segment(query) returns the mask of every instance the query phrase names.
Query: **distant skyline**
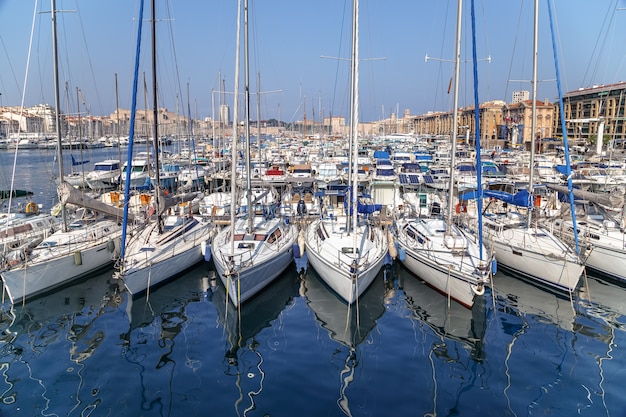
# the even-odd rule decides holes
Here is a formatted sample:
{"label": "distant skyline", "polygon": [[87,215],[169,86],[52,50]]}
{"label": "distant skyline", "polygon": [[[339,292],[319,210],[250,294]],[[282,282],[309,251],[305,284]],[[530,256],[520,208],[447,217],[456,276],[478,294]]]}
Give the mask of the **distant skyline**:
{"label": "distant skyline", "polygon": [[[256,91],[261,90],[261,119],[278,119],[288,122],[324,116],[348,116],[348,99],[351,14],[352,0],[322,0],[315,2],[279,0],[249,0],[251,119],[258,119]],[[408,109],[413,115],[452,109],[452,94],[448,93],[453,67],[457,0],[433,1],[405,0],[376,1],[360,0],[360,121],[379,120]],[[223,83],[226,104],[233,104],[237,1],[156,0],[159,105],[197,118],[218,117],[218,91]],[[61,110],[66,113],[87,112],[93,115],[110,115],[116,104],[114,78],[117,73],[120,108],[130,108],[140,0],[56,0],[61,100]],[[563,92],[594,85],[626,81],[624,32],[626,0],[589,1],[581,0],[553,0],[558,29],[559,55]],[[50,0],[0,0],[0,105],[20,106],[26,78],[24,105],[54,104]],[[500,100],[511,102],[513,91],[532,89],[533,0],[475,0],[479,67],[479,101]],[[538,99],[554,100],[557,94],[547,0],[540,0]],[[145,0],[139,85],[137,108],[151,108],[150,0]],[[464,0],[460,106],[473,104],[470,0]],[[32,27],[33,35],[29,69],[26,73]],[[142,85],[145,72],[147,100]],[[239,90],[243,91],[243,65]],[[77,88],[81,90],[77,105]]]}

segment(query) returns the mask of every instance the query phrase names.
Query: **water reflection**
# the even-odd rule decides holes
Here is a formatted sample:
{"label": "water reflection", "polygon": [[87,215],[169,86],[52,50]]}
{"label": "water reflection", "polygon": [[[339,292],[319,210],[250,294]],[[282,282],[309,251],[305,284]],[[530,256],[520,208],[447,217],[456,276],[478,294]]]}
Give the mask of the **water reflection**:
{"label": "water reflection", "polygon": [[[264,290],[238,308],[230,302],[223,285],[220,280],[215,278],[214,270],[210,277],[213,284],[212,302],[217,311],[217,318],[220,325],[223,329],[226,343],[225,362],[227,375],[235,377],[235,384],[240,394],[234,405],[239,416],[242,407],[244,415],[255,408],[255,397],[261,394],[265,378],[263,367],[263,360],[257,337],[262,330],[269,327],[280,330],[282,325],[276,323],[281,313],[292,301],[298,294],[298,275],[295,271],[295,267],[290,267]],[[243,404],[245,391],[250,404]]]}
{"label": "water reflection", "polygon": [[[471,358],[479,362],[484,360],[483,344],[486,327],[486,305],[488,293],[480,297],[476,297],[473,307],[469,310],[460,304],[443,296],[422,281],[406,273],[400,273],[398,285],[404,291],[407,308],[414,314],[413,318],[425,324],[439,336],[442,341],[451,340],[459,342],[469,350]],[[445,348],[446,343],[442,345],[438,343],[438,347],[435,352],[439,356],[448,356],[449,352]],[[448,361],[456,360],[449,356]]]}
{"label": "water reflection", "polygon": [[[574,344],[579,326],[577,322],[577,313],[571,300],[540,288],[505,273],[499,273],[494,279],[494,288],[497,306],[496,323],[500,325],[504,335],[511,337],[506,344],[506,353],[504,357],[504,372],[506,379],[502,393],[506,399],[509,413],[516,416],[528,411],[528,403],[533,408],[544,407],[543,403],[552,395],[557,395],[560,386],[566,384],[567,377],[563,372],[563,364]],[[528,344],[539,344],[550,354],[539,358],[530,353]],[[533,381],[532,389],[524,384],[530,377]],[[533,369],[542,371],[531,377],[531,373]]]}
{"label": "water reflection", "polygon": [[[128,383],[134,385],[133,378],[139,378],[135,387],[141,387],[140,403],[140,410],[166,410],[165,415],[171,415],[176,405],[174,393],[179,390],[193,390],[194,379],[185,374],[190,371],[194,376],[201,365],[201,354],[189,351],[186,334],[193,317],[187,310],[190,304],[203,301],[204,297],[203,287],[208,271],[205,263],[184,273],[178,278],[136,299],[124,292],[125,309],[129,324],[127,330],[120,335],[123,357],[134,366],[135,372],[126,377]],[[177,341],[182,343],[181,349],[177,349]]]}
{"label": "water reflection", "polygon": [[527,282],[507,274],[499,273],[494,278],[494,287],[495,293],[498,297],[502,298],[505,308],[514,310],[514,314],[519,315],[530,315],[538,321],[547,324],[553,324],[565,330],[571,331],[574,330],[575,309],[570,299],[550,292],[535,286]]}
{"label": "water reflection", "polygon": [[[624,336],[623,332],[626,324],[626,307],[624,300],[626,293],[626,288],[600,278],[588,277],[580,289],[580,296],[577,302],[577,306],[585,320],[581,320],[577,330],[581,336],[581,343],[593,358],[597,366],[597,376],[588,379],[587,384],[591,387],[594,382],[596,387],[592,391],[598,395],[606,416],[610,415],[605,392],[607,387],[605,375],[610,375],[623,370],[619,360],[618,348],[620,344],[618,339]],[[618,356],[618,361],[612,361]]]}
{"label": "water reflection", "polygon": [[404,303],[413,327],[415,349],[422,352],[420,357],[427,359],[427,365],[423,368],[425,378],[430,370],[430,381],[427,377],[423,382],[424,392],[431,392],[432,410],[423,415],[435,415],[458,408],[464,392],[481,383],[476,381],[483,374],[481,370],[486,356],[484,348],[487,318],[486,304],[489,299],[489,290],[482,296],[476,297],[471,310],[439,293],[419,279],[408,273],[404,267],[398,265],[398,286],[404,293]]}
{"label": "water reflection", "polygon": [[[91,412],[100,402],[98,391],[85,390],[83,375],[91,358],[100,348],[107,335],[107,330],[98,319],[118,308],[122,299],[119,294],[117,285],[109,269],[100,274],[91,276],[82,281],[29,301],[24,304],[13,306],[3,312],[2,355],[6,361],[2,366],[5,388],[0,390],[3,404],[12,404],[18,396],[25,396],[41,393],[40,400],[33,397],[33,401],[53,415],[57,406],[68,414],[76,410],[86,413]],[[66,402],[67,391],[74,392],[72,405]],[[10,381],[20,381],[19,391]],[[57,392],[64,392],[63,398],[55,397]],[[52,357],[56,366],[49,364]],[[62,365],[67,358],[67,367]]]}
{"label": "water reflection", "polygon": [[384,303],[386,290],[385,284],[390,282],[384,278],[389,273],[389,269],[385,266],[361,297],[352,305],[348,305],[324,284],[314,270],[310,267],[302,283],[301,291],[306,298],[307,304],[314,313],[319,325],[327,331],[332,340],[337,341],[347,349],[336,349],[332,362],[339,361],[341,385],[337,405],[346,415],[352,416],[347,393],[349,386],[356,379],[355,370],[363,359],[357,347],[365,340],[376,325],[376,321],[382,316],[385,311]]}

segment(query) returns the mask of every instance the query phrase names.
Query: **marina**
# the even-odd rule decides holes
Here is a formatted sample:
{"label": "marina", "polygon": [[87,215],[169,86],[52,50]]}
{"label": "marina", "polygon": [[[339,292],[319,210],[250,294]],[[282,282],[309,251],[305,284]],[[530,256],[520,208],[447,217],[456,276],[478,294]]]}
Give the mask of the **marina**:
{"label": "marina", "polygon": [[[72,105],[66,80],[63,107],[61,83],[70,46],[64,37],[70,28],[63,19],[58,33],[56,0],[50,0],[52,72],[54,105],[0,106],[0,358],[0,415],[122,416],[287,415],[323,416],[440,415],[518,416],[523,415],[621,415],[626,407],[620,384],[626,357],[623,350],[626,236],[626,156],[623,137],[626,83],[598,85],[563,94],[559,62],[554,52],[557,99],[540,101],[537,94],[539,54],[539,0],[533,0],[532,91],[513,91],[512,101],[481,101],[482,58],[477,57],[475,5],[456,0],[454,31],[440,26],[456,42],[439,50],[454,54],[454,60],[425,56],[454,70],[446,86],[452,109],[415,115],[399,107],[379,121],[363,121],[363,105],[373,97],[361,84],[361,62],[383,60],[360,56],[361,37],[372,40],[358,0],[346,1],[341,32],[350,30],[350,58],[336,67],[334,87],[347,89],[338,115],[340,91],[334,91],[328,118],[320,100],[308,115],[304,96],[290,122],[262,118],[260,72],[253,92],[250,71],[274,52],[260,47],[267,21],[249,28],[249,0],[238,1],[235,46],[221,33],[219,44],[235,54],[233,93],[219,70],[219,91],[212,91],[211,116],[191,115],[191,92],[176,91],[176,110],[166,108],[170,78],[179,78],[178,63],[161,55],[174,44],[173,26],[155,0],[138,2],[132,85],[121,90],[131,109],[120,108],[117,72],[115,76],[115,113],[94,117],[80,87]],[[553,51],[558,51],[552,2],[547,2]],[[151,80],[140,74],[149,59]],[[473,105],[462,98],[473,87]],[[167,76],[173,63],[176,75]]]}
{"label": "marina", "polygon": [[[206,410],[223,415],[281,415],[306,407],[309,415],[449,414],[461,409],[487,415],[555,414],[618,415],[625,406],[619,388],[619,375],[626,358],[620,351],[624,322],[623,300],[626,289],[614,280],[584,274],[571,299],[534,286],[499,268],[483,295],[475,299],[470,309],[447,298],[402,266],[399,260],[383,267],[356,302],[348,304],[310,268],[303,272],[294,262],[268,286],[238,308],[232,304],[212,262],[204,261],[143,293],[132,296],[111,267],[25,302],[3,302],[1,348],[3,381],[0,385],[2,409],[17,415],[20,411],[64,415],[201,415]],[[55,172],[54,150],[20,150],[18,164],[35,172]],[[25,177],[18,188],[34,190],[28,201],[41,201],[41,212],[54,208],[56,185]],[[426,198],[427,190],[407,183],[407,208],[395,208],[430,215],[444,199]],[[113,147],[90,150],[91,161],[112,159],[119,151]],[[337,193],[320,194],[322,209],[340,205]],[[13,158],[13,151],[0,151],[3,166]],[[400,212],[377,222],[387,224]],[[393,385],[393,392],[380,388]]]}
{"label": "marina", "polygon": [[621,394],[621,375],[626,359],[620,347],[624,344],[624,289],[590,276],[573,305],[500,271],[494,300],[490,293],[470,311],[457,304],[452,304],[398,265],[378,276],[357,305],[350,310],[312,271],[301,279],[292,267],[238,313],[225,297],[223,285],[212,274],[210,265],[201,264],[150,294],[133,300],[126,292],[120,293],[109,271],[14,309],[15,319],[3,316],[1,401],[3,412],[11,415],[28,414],[147,416],[178,415],[283,415],[306,409],[305,415],[343,416],[480,414],[487,415],[619,415],[626,405]]}

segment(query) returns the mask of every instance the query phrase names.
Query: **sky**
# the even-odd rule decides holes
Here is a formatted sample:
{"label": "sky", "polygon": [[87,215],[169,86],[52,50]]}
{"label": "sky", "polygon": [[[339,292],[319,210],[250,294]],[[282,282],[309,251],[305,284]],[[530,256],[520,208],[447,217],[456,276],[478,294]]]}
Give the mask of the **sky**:
{"label": "sky", "polygon": [[[250,119],[274,119],[288,122],[332,116],[349,116],[349,87],[351,19],[352,0],[249,0],[249,57]],[[378,120],[409,111],[413,116],[433,111],[451,111],[454,96],[449,89],[454,72],[457,0],[361,0],[359,8],[359,121]],[[233,104],[237,29],[237,0],[156,0],[156,36],[158,96],[159,106],[196,118],[216,117],[219,103]],[[110,115],[118,102],[121,108],[131,108],[140,6],[140,0],[56,0],[57,32],[61,110],[66,113]],[[554,10],[559,71],[563,93],[594,85],[626,81],[625,46],[626,0],[551,0]],[[51,0],[0,0],[0,105],[54,104]],[[480,101],[503,100],[510,103],[513,90],[532,90],[533,34],[533,0],[475,0],[476,50]],[[555,64],[547,0],[539,0],[537,99],[554,101],[558,97]],[[137,109],[152,108],[151,24],[151,1],[145,1],[140,53],[137,101]],[[459,106],[474,103],[470,0],[463,1]],[[244,87],[243,33],[241,37],[240,93]]]}

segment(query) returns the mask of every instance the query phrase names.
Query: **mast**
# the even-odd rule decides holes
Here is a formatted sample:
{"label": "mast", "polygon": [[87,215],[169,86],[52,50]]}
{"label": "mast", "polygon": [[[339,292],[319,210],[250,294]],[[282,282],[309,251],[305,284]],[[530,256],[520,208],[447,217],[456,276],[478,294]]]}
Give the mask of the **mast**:
{"label": "mast", "polygon": [[161,215],[160,188],[160,170],[159,155],[158,132],[158,107],[156,61],[156,28],[155,5],[155,0],[151,0],[152,15],[151,19],[152,49],[152,82],[153,104],[153,130],[154,134],[153,141],[153,146],[155,154],[154,158],[155,164],[155,172],[156,184],[154,193],[156,206],[158,229],[160,233],[163,231],[163,221]]}
{"label": "mast", "polygon": [[[56,10],[56,0],[51,0],[51,13],[52,29],[53,51],[53,65],[54,85],[55,105],[56,109],[55,114],[55,125],[57,136],[57,149],[59,172],[59,185],[62,185],[64,180],[64,170],[62,150],[62,138],[60,118],[60,94],[59,85],[58,62],[57,35]],[[61,203],[62,223],[64,232],[68,232],[67,217],[64,203]]]}
{"label": "mast", "polygon": [[[477,53],[476,30],[475,7],[475,0],[471,0],[472,47],[473,74],[474,78],[474,100],[475,136],[475,144],[476,154],[475,161],[477,168],[477,213],[479,253],[481,262],[483,259],[483,219],[482,215],[483,209],[482,168],[481,153],[481,146],[480,142],[481,138],[480,123],[480,107],[478,83],[478,66]],[[466,143],[469,143],[469,127],[466,131]]]}
{"label": "mast", "polygon": [[246,183],[248,222],[248,232],[252,233],[254,225],[254,219],[252,209],[251,173],[251,163],[250,159],[251,155],[250,132],[250,95],[249,72],[249,48],[248,17],[248,0],[244,0],[244,91],[245,119],[244,123],[245,135],[245,161]]}
{"label": "mast", "polygon": [[84,164],[82,136],[81,120],[80,111],[80,101],[79,99],[80,91],[78,87],[76,87],[77,109],[78,133],[78,146],[80,147],[81,169],[81,180],[82,184],[81,189],[86,187],[84,167]]}
{"label": "mast", "polygon": [[[534,13],[533,36],[533,52],[532,85],[531,130],[531,150],[530,159],[529,182],[529,194],[533,199],[534,170],[535,150],[536,143],[535,139],[536,123],[536,105],[537,83],[537,71],[538,49],[538,0],[534,0]],[[528,217],[527,226],[531,226],[532,214],[532,205],[528,210]]]}
{"label": "mast", "polygon": [[118,156],[119,164],[118,162],[119,168],[119,183],[118,187],[121,186],[122,172],[121,146],[120,141],[120,129],[121,129],[119,116],[119,101],[118,82],[117,73],[115,73],[115,90],[116,108],[117,140]]}
{"label": "mast", "polygon": [[351,96],[350,117],[351,122],[350,127],[350,138],[352,161],[352,165],[351,169],[352,173],[351,184],[352,184],[351,199],[351,223],[348,221],[348,234],[354,230],[354,245],[356,248],[357,210],[358,165],[358,91],[359,87],[358,82],[359,47],[358,40],[358,19],[359,13],[358,6],[358,0],[353,0],[352,33],[351,76],[351,88],[350,92]]}
{"label": "mast", "polygon": [[[140,52],[143,18],[144,0],[140,0],[139,11],[135,57],[132,92],[131,99],[131,108],[129,126],[129,142],[127,152],[127,169],[125,174],[124,205],[124,211],[122,227],[121,248],[119,259],[123,261],[125,257],[127,228],[129,216],[130,185],[132,166],[133,145],[134,143],[138,85],[139,73]],[[121,261],[118,265],[124,265]],[[119,114],[119,105],[117,110]]]}
{"label": "mast", "polygon": [[462,11],[462,0],[457,0],[457,14],[456,37],[455,64],[454,87],[453,121],[453,125],[451,137],[452,141],[451,145],[450,172],[448,203],[448,215],[447,222],[449,227],[452,223],[452,218],[454,210],[454,182],[455,184],[454,172],[456,155],[456,138],[458,126],[458,97],[460,66],[461,40],[461,35],[462,21],[461,17]]}
{"label": "mast", "polygon": [[237,203],[236,179],[237,157],[238,127],[238,109],[239,101],[238,97],[239,91],[239,65],[240,55],[239,51],[240,47],[241,4],[241,0],[238,0],[237,23],[236,48],[235,71],[233,108],[233,129],[230,152],[231,154],[231,199],[230,222],[231,226],[230,241],[231,246],[230,253],[234,253],[234,244],[235,214]]}

